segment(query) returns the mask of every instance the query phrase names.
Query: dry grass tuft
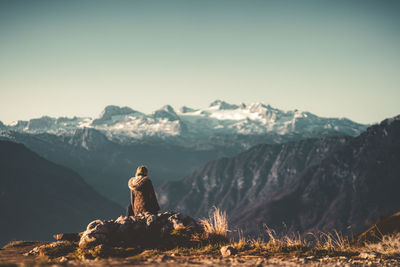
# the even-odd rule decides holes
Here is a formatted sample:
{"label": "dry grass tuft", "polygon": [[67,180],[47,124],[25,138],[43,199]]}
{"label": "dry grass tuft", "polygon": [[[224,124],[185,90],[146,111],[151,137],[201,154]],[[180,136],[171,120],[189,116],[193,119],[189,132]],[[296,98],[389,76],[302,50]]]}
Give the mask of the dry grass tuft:
{"label": "dry grass tuft", "polygon": [[231,244],[234,247],[242,254],[255,255],[280,255],[287,254],[299,256],[301,255],[306,256],[350,256],[357,255],[357,247],[352,246],[348,238],[337,232],[329,233],[311,234],[303,236],[298,233],[279,234],[274,230],[267,227],[266,229],[267,239],[252,239],[246,240],[243,236],[240,231],[238,241]]}
{"label": "dry grass tuft", "polygon": [[204,219],[200,220],[201,225],[203,226],[204,232],[201,238],[206,243],[226,243],[228,240],[228,232],[229,232],[226,212],[222,212],[222,211],[215,207],[213,212],[208,219]]}
{"label": "dry grass tuft", "polygon": [[382,238],[380,242],[376,243],[365,243],[365,248],[366,250],[376,252],[387,255],[398,254],[400,254],[400,233],[396,233],[396,234],[382,236]]}
{"label": "dry grass tuft", "polygon": [[202,219],[200,222],[203,226],[205,233],[210,234],[214,234],[218,235],[225,236],[227,237],[228,229],[228,225],[226,212],[221,212],[218,208],[214,207],[214,210],[209,219]]}
{"label": "dry grass tuft", "polygon": [[39,255],[49,257],[50,259],[58,257],[64,256],[75,251],[78,247],[76,243],[71,242],[67,241],[58,241],[56,242],[41,246],[39,249]]}
{"label": "dry grass tuft", "polygon": [[269,238],[269,242],[268,243],[270,247],[284,248],[297,247],[301,247],[308,246],[307,242],[303,239],[301,237],[299,233],[290,235],[285,235],[281,237],[279,237],[275,231],[271,229],[267,228],[266,231]]}
{"label": "dry grass tuft", "polygon": [[166,237],[162,240],[163,245],[165,248],[176,247],[189,247],[194,245],[195,243],[194,233],[192,229],[190,227],[186,226],[182,226],[171,231],[171,233]]}
{"label": "dry grass tuft", "polygon": [[41,242],[35,241],[13,241],[15,242],[11,242],[7,244],[2,248],[6,249],[9,248],[22,247],[29,246],[40,243]]}
{"label": "dry grass tuft", "polygon": [[317,249],[334,250],[349,250],[351,247],[350,241],[348,237],[343,235],[335,230],[333,233],[327,233],[321,232],[318,234],[310,234],[314,237],[315,245],[314,247]]}

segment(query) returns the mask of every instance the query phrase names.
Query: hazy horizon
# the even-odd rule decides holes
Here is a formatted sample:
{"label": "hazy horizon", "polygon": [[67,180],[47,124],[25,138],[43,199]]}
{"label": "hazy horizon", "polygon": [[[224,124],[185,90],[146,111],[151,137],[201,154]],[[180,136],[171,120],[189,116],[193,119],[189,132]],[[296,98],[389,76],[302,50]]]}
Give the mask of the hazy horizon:
{"label": "hazy horizon", "polygon": [[96,117],[106,105],[127,106],[147,114],[168,104],[177,109],[183,105],[202,109],[217,98],[233,104],[261,102],[279,109],[308,111],[322,117],[344,117],[360,123],[375,123],[400,114],[400,26],[400,1],[236,1],[232,0],[210,1],[45,1],[0,1],[0,121],[6,124],[19,120],[26,120],[43,116]]}

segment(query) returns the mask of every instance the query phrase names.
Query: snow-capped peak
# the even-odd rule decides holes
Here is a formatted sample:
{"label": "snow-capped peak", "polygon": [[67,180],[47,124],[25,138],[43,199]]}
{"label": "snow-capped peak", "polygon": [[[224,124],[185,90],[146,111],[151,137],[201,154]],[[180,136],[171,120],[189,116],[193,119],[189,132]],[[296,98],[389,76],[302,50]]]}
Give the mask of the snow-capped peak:
{"label": "snow-capped peak", "polygon": [[171,121],[179,120],[179,117],[171,105],[166,105],[161,108],[157,110],[153,113],[153,117],[156,118],[167,119]]}
{"label": "snow-capped peak", "polygon": [[197,111],[197,109],[195,109],[185,106],[184,106],[179,109],[179,113],[192,113]]}
{"label": "snow-capped peak", "polygon": [[127,116],[142,116],[143,114],[128,107],[121,107],[113,105],[108,105],[110,106],[106,106],[97,119],[92,120],[92,125],[111,124],[125,120]]}
{"label": "snow-capped peak", "polygon": [[134,110],[129,107],[121,107],[113,105],[108,105],[110,106],[106,106],[102,112],[100,114],[98,119],[111,119],[112,116],[125,115],[133,114],[138,112]]}
{"label": "snow-capped peak", "polygon": [[209,106],[210,109],[225,110],[233,109],[237,109],[239,106],[227,103],[227,102],[220,100],[214,100]]}
{"label": "snow-capped peak", "polygon": [[165,105],[158,110],[156,111],[164,111],[174,114],[176,114],[174,108],[172,106],[168,105]]}
{"label": "snow-capped peak", "polygon": [[100,131],[110,139],[125,140],[140,140],[148,137],[153,138],[181,137],[178,139],[193,142],[206,140],[215,135],[276,135],[297,134],[308,136],[319,136],[319,134],[340,134],[357,135],[366,129],[366,125],[357,124],[349,120],[344,120],[328,118],[322,118],[310,113],[296,110],[286,112],[261,103],[244,104],[236,105],[225,102],[221,100],[215,100],[209,107],[202,109],[194,109],[183,106],[178,113],[168,104],[150,114],[145,114],[134,110],[128,107],[120,107],[111,105],[106,107],[97,119],[86,118],[58,118],[44,117],[27,121],[20,121],[13,125],[6,125],[5,128],[15,131],[34,133],[49,133],[58,134],[71,133],[78,128],[92,128]]}

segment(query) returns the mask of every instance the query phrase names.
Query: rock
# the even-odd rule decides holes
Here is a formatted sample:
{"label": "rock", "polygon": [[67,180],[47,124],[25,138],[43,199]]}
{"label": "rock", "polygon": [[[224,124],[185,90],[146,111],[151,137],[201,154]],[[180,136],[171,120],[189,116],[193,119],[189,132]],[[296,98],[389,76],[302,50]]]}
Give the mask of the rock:
{"label": "rock", "polygon": [[375,259],[377,255],[375,253],[371,253],[363,252],[359,254],[359,257],[365,259]]}
{"label": "rock", "polygon": [[110,237],[112,237],[112,233],[117,229],[118,225],[111,221],[106,221],[96,220],[92,222],[87,226],[87,230],[83,233],[81,239],[80,237],[79,245],[80,247],[89,246],[94,246],[100,244],[104,244],[109,243],[111,242]]}
{"label": "rock", "polygon": [[169,258],[168,256],[165,255],[161,256],[162,257],[156,259],[156,262],[159,263],[167,261]]}
{"label": "rock", "polygon": [[256,263],[255,262],[256,267],[262,267],[264,262],[264,260],[260,259],[258,259]]}
{"label": "rock", "polygon": [[178,213],[173,215],[168,218],[169,221],[172,222],[173,226],[174,230],[175,229],[179,228],[184,227],[182,215]]}
{"label": "rock", "polygon": [[68,261],[68,260],[69,259],[64,256],[60,258],[59,261],[60,263],[64,263]]}
{"label": "rock", "polygon": [[58,241],[38,246],[34,248],[28,252],[23,255],[28,256],[44,256],[57,257],[61,255],[66,254],[74,250],[77,246],[76,244],[69,241]]}
{"label": "rock", "polygon": [[104,223],[100,220],[94,220],[96,221],[91,221],[93,222],[89,223],[86,230],[89,230],[93,229],[98,225]]}
{"label": "rock", "polygon": [[82,233],[63,233],[61,234],[57,234],[53,235],[53,238],[60,241],[67,241],[76,242],[80,240]]}
{"label": "rock", "polygon": [[146,226],[149,227],[153,226],[155,222],[157,217],[156,216],[152,214],[148,214],[145,219],[146,219]]}
{"label": "rock", "polygon": [[223,246],[220,250],[222,256],[225,257],[231,256],[237,254],[237,250],[231,246]]}
{"label": "rock", "polygon": [[121,216],[114,220],[103,221],[99,220],[92,221],[87,227],[86,231],[82,233],[79,243],[79,247],[92,247],[101,244],[105,244],[109,245],[122,243],[140,245],[147,244],[151,241],[162,238],[171,233],[172,230],[187,226],[191,231],[196,232],[202,231],[202,226],[189,216],[184,216],[179,213],[165,212],[156,214],[146,213],[135,216]]}
{"label": "rock", "polygon": [[36,247],[35,247],[31,250],[30,251],[23,254],[25,256],[35,256],[39,255],[40,246]]}

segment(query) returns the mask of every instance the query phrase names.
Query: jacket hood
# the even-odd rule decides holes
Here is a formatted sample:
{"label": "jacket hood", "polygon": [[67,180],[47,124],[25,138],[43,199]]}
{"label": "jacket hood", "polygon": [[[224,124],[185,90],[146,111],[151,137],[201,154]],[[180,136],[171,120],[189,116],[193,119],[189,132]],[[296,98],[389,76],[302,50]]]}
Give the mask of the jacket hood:
{"label": "jacket hood", "polygon": [[128,187],[132,190],[133,190],[140,185],[144,183],[143,182],[148,179],[148,176],[145,176],[140,175],[132,177],[131,177],[128,182]]}

